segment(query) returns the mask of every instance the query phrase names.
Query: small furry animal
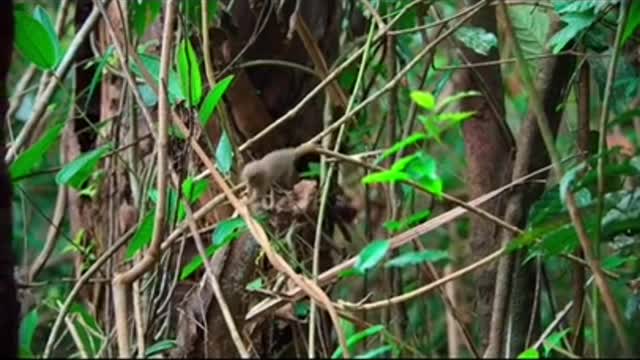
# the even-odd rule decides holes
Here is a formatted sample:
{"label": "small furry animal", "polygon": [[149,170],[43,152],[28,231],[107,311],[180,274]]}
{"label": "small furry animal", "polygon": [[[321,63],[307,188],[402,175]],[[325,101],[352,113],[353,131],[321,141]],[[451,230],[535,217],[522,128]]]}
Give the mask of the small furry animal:
{"label": "small furry animal", "polygon": [[252,161],[245,165],[242,171],[241,178],[247,182],[249,190],[248,201],[253,203],[261,199],[270,188],[275,185],[284,189],[291,189],[298,180],[298,175],[295,166],[295,161],[301,157],[316,151],[316,144],[305,143],[297,147],[279,149],[269,153],[260,159]]}

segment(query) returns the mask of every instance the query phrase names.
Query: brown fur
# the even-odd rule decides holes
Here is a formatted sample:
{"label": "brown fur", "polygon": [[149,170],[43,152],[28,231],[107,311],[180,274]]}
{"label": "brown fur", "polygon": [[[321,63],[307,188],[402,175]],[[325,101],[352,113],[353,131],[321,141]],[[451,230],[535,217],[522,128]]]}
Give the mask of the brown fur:
{"label": "brown fur", "polygon": [[279,149],[269,153],[260,159],[252,161],[244,166],[241,176],[243,181],[246,181],[249,189],[249,201],[254,202],[262,198],[267,191],[274,185],[285,189],[291,189],[298,180],[298,176],[295,165],[296,160],[317,150],[314,144],[303,144],[294,148],[287,148]]}

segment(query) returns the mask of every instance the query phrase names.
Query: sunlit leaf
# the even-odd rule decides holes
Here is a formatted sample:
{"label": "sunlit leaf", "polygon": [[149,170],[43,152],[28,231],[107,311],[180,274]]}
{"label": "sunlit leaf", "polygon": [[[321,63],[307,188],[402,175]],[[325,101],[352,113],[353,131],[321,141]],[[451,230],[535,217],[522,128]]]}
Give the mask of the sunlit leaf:
{"label": "sunlit leaf", "polygon": [[59,123],[47,131],[39,140],[26,150],[17,156],[15,160],[11,164],[9,168],[12,181],[16,181],[27,176],[35,169],[40,166],[46,155],[51,148],[59,139],[64,127],[65,123]]}
{"label": "sunlit leaf", "polygon": [[517,358],[520,359],[539,359],[540,357],[540,355],[537,349],[535,348],[530,348],[519,354]]}
{"label": "sunlit leaf", "polygon": [[231,84],[233,83],[234,77],[233,75],[229,75],[223,79],[215,85],[213,89],[209,91],[202,104],[199,111],[200,121],[203,127],[207,125],[211,118],[217,106]]}
{"label": "sunlit leaf", "polygon": [[[169,100],[172,104],[185,99],[185,95],[182,93],[180,81],[178,75],[174,71],[170,70],[169,71],[168,96]],[[142,63],[157,85],[159,81],[160,67],[160,61],[159,57],[141,53],[139,56]],[[139,69],[135,61],[131,61],[132,71],[138,76],[144,78],[141,69]]]}
{"label": "sunlit leaf", "polygon": [[225,175],[229,175],[232,167],[233,163],[234,154],[232,145],[226,131],[223,131],[218,145],[216,151],[216,158],[217,164],[219,168]]}
{"label": "sunlit leaf", "polygon": [[56,46],[44,25],[40,22],[25,12],[21,11],[14,11],[14,39],[17,50],[28,60],[42,70],[51,70],[57,65]]}
{"label": "sunlit leaf", "polygon": [[397,257],[390,260],[385,264],[385,267],[398,268],[403,268],[411,266],[414,266],[426,263],[431,263],[449,259],[449,255],[447,251],[439,250],[423,250],[425,251],[414,252],[416,251],[406,252],[402,254]]}
{"label": "sunlit leaf", "polygon": [[411,99],[417,104],[421,107],[429,111],[433,110],[436,105],[436,100],[434,96],[430,92],[424,91],[412,91],[410,94]]}
{"label": "sunlit leaf", "polygon": [[453,95],[447,97],[440,102],[436,108],[436,112],[438,113],[445,109],[449,105],[453,103],[457,102],[465,98],[470,97],[480,96],[481,94],[480,92],[473,90],[467,91],[459,92]]}
{"label": "sunlit leaf", "polygon": [[197,106],[201,101],[203,89],[202,78],[199,64],[197,60],[198,58],[189,40],[185,39],[179,44],[177,58],[177,67],[183,94],[185,95],[189,106]]}
{"label": "sunlit leaf", "polygon": [[568,334],[571,329],[566,329],[564,330],[555,332],[549,335],[545,340],[543,344],[544,344],[545,352],[545,357],[548,357],[550,353],[555,347],[559,347],[563,338]]}
{"label": "sunlit leaf", "polygon": [[414,133],[408,137],[396,143],[390,148],[385,151],[382,155],[380,159],[377,160],[378,163],[387,158],[403,150],[408,147],[418,143],[426,139],[426,135],[423,133]]}
{"label": "sunlit leaf", "polygon": [[443,113],[436,116],[436,120],[439,122],[449,123],[451,125],[456,125],[464,121],[469,119],[475,115],[475,111],[469,111],[465,112]]}
{"label": "sunlit leaf", "polygon": [[362,183],[366,185],[368,184],[383,183],[387,183],[399,181],[408,180],[409,176],[406,174],[398,171],[388,170],[389,171],[384,171],[370,174],[366,176],[362,179]]}
{"label": "sunlit leaf", "polygon": [[34,11],[34,18],[41,23],[48,34],[53,45],[55,51],[54,56],[56,64],[57,64],[62,54],[61,45],[54,25],[48,13],[44,8],[39,5],[37,5]]}
{"label": "sunlit leaf", "polygon": [[377,240],[372,242],[362,249],[358,257],[354,266],[354,269],[361,274],[363,274],[367,271],[373,268],[379,264],[385,256],[390,247],[390,243],[389,240]]}
{"label": "sunlit leaf", "polygon": [[86,153],[85,153],[62,168],[56,176],[56,182],[60,185],[68,185],[76,189],[80,189],[86,180],[92,175],[101,159],[112,150],[112,144],[106,144],[106,145]]}

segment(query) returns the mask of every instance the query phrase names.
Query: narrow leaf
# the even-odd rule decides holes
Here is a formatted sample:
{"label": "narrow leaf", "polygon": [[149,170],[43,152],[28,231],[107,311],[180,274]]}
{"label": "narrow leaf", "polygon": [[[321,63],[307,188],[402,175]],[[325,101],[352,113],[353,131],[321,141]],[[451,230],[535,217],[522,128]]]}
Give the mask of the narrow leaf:
{"label": "narrow leaf", "polygon": [[56,182],[60,185],[69,185],[76,189],[80,189],[85,181],[91,176],[99,162],[104,156],[113,149],[110,143],[99,148],[84,154],[63,167],[56,176]]}
{"label": "narrow leaf", "polygon": [[449,260],[449,255],[447,251],[439,250],[423,250],[425,251],[416,252],[412,251],[410,252],[406,252],[393,259],[389,260],[385,265],[385,267],[398,268],[404,268],[412,266],[420,265],[426,263],[431,263],[443,260]]}
{"label": "narrow leaf", "polygon": [[233,150],[232,145],[226,131],[223,132],[216,150],[216,158],[217,164],[220,169],[225,175],[229,175],[233,164],[234,153]]}
{"label": "narrow leaf", "polygon": [[155,343],[148,347],[145,352],[145,357],[150,357],[175,348],[177,347],[176,341],[174,340],[162,340],[160,341]]}
{"label": "narrow leaf", "polygon": [[199,104],[202,97],[202,78],[196,54],[189,40],[185,39],[179,45],[177,58],[178,64],[178,72],[182,89],[182,93],[186,96],[188,106],[195,106]]}
{"label": "narrow leaf", "polygon": [[[347,339],[347,346],[352,353],[355,349],[355,346],[360,343],[366,339],[379,333],[384,330],[384,326],[380,325],[375,325],[355,334]],[[331,357],[332,359],[341,358],[343,355],[344,350],[342,347],[338,347]]]}
{"label": "narrow leaf", "polygon": [[395,182],[397,181],[408,180],[409,176],[407,174],[397,171],[389,170],[375,173],[365,176],[362,180],[362,184],[386,183]]}
{"label": "narrow leaf", "polygon": [[385,256],[390,247],[390,243],[389,240],[377,240],[372,242],[362,249],[355,263],[354,268],[358,273],[363,274],[367,271],[373,268],[379,264]]}
{"label": "narrow leaf", "polygon": [[436,103],[435,97],[430,92],[422,91],[412,91],[410,94],[411,99],[417,104],[423,108],[429,111],[434,110]]}
{"label": "narrow leaf", "polygon": [[155,214],[155,210],[150,210],[145,216],[142,222],[135,233],[128,247],[126,255],[127,259],[131,259],[135,256],[143,249],[150,244],[152,239]]}
{"label": "narrow leaf", "polygon": [[229,87],[232,83],[234,79],[234,75],[229,75],[216,84],[214,88],[209,91],[202,104],[199,113],[200,121],[203,127],[207,125],[211,118],[217,106]]}
{"label": "narrow leaf", "polygon": [[65,125],[64,123],[60,123],[47,131],[38,141],[25,151],[20,154],[10,165],[10,172],[12,181],[16,181],[27,176],[35,169],[39,167],[46,154],[56,142],[59,138]]}

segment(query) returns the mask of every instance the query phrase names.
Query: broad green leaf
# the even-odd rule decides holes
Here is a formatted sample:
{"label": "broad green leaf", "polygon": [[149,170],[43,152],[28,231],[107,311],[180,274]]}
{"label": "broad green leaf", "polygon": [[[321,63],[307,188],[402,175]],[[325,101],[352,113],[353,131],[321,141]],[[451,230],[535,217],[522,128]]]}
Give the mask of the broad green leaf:
{"label": "broad green leaf", "polygon": [[423,133],[414,133],[405,139],[396,143],[390,148],[385,151],[382,155],[376,162],[378,163],[387,158],[405,149],[406,148],[424,140],[426,140],[426,135]]}
{"label": "broad green leaf", "polygon": [[152,239],[155,215],[155,209],[148,212],[145,216],[143,220],[140,224],[133,237],[128,247],[126,255],[127,259],[131,259],[139,253],[143,249],[150,244]]}
{"label": "broad green leaf", "polygon": [[[524,5],[522,6],[513,6],[508,9],[509,15],[512,21],[515,36],[522,50],[524,57],[529,58],[544,53],[549,31],[550,17],[548,12],[545,8],[534,5]],[[540,61],[526,61],[531,74],[537,73]]]}
{"label": "broad green leaf", "polygon": [[624,266],[628,263],[637,263],[640,258],[632,255],[626,256],[613,255],[606,258],[602,263],[602,268],[611,271],[618,271],[620,267]]}
{"label": "broad green leaf", "polygon": [[435,108],[436,104],[436,100],[434,96],[430,92],[424,91],[412,91],[410,94],[411,99],[417,104],[421,107],[429,111],[431,111]]}
{"label": "broad green leaf", "polygon": [[56,51],[56,47],[45,27],[37,20],[25,12],[21,11],[15,11],[14,14],[14,39],[17,49],[26,59],[30,61],[39,68],[43,70],[52,70],[57,64]]}
{"label": "broad green leaf", "polygon": [[187,101],[187,105],[191,107],[196,106],[200,103],[202,96],[203,89],[202,78],[199,64],[197,60],[198,58],[189,40],[185,39],[179,44],[177,58],[177,64],[178,72],[182,89],[182,93],[186,96]]}
{"label": "broad green leaf", "polygon": [[632,37],[640,23],[640,2],[636,0],[631,2],[629,10],[628,19],[624,29],[622,41],[621,46],[624,46],[627,41]]}
{"label": "broad green leaf", "polygon": [[[198,254],[195,258],[183,267],[180,276],[180,280],[184,280],[203,267],[203,261],[202,257]],[[216,252],[219,248],[212,244],[205,250],[205,254],[207,258],[211,258]]]}
{"label": "broad green leaf", "polygon": [[145,33],[150,24],[152,24],[159,14],[160,14],[162,6],[162,2],[157,0],[145,0],[141,1],[132,1],[128,2],[131,7],[131,19],[134,30],[138,37],[142,37]]}
{"label": "broad green leaf", "polygon": [[258,278],[246,285],[245,290],[252,291],[265,288],[264,287],[263,280],[262,278]]}
{"label": "broad green leaf", "polygon": [[25,151],[18,155],[15,160],[11,164],[9,170],[10,170],[11,180],[15,182],[27,176],[35,169],[39,167],[46,154],[56,142],[59,138],[65,125],[64,123],[60,123],[49,129],[38,141]]}
{"label": "broad green leaf", "polygon": [[398,268],[405,268],[410,266],[414,266],[426,263],[431,263],[443,260],[449,260],[449,255],[447,251],[439,250],[426,250],[418,252],[413,251],[404,253],[395,258],[388,261],[385,265],[385,267]]}
{"label": "broad green leaf", "polygon": [[480,92],[473,90],[469,90],[471,91],[466,91],[457,93],[453,95],[449,96],[441,101],[438,105],[436,109],[436,113],[438,113],[444,110],[447,106],[451,104],[459,101],[462,99],[469,97],[480,96],[481,94]]}
{"label": "broad green leaf", "polygon": [[607,6],[616,2],[620,0],[578,0],[580,1],[572,0],[555,0],[552,2],[556,12],[562,15],[573,13],[584,12],[588,12],[592,13],[601,11]]}
{"label": "broad green leaf", "polygon": [[363,274],[367,271],[373,268],[379,264],[385,256],[390,247],[390,243],[389,240],[377,240],[372,242],[362,249],[355,263],[354,268],[358,273]]}
{"label": "broad green leaf", "polygon": [[[185,96],[182,92],[180,81],[178,75],[170,69],[169,74],[168,95],[170,103],[174,104],[179,101],[185,100]],[[157,83],[159,82],[160,66],[160,62],[159,57],[142,53],[139,56],[142,63],[153,79]],[[143,77],[141,69],[139,69],[135,61],[131,61],[132,71],[139,77]]]}
{"label": "broad green leaf", "polygon": [[296,303],[294,306],[294,313],[297,318],[302,319],[306,318],[309,315],[310,311],[310,306],[308,302],[299,302],[301,303]]}
{"label": "broad green leaf", "polygon": [[33,357],[32,347],[34,334],[40,322],[39,318],[38,309],[34,308],[21,320],[19,333],[20,339],[20,351],[21,353],[30,357]]}
{"label": "broad green leaf", "polygon": [[543,345],[545,349],[545,357],[548,357],[551,351],[556,347],[560,347],[560,344],[563,338],[568,334],[571,329],[566,329],[564,330],[555,332],[548,336],[543,343]]}
{"label": "broad green leaf", "polygon": [[389,345],[385,345],[371,350],[363,354],[359,354],[354,357],[356,359],[365,359],[386,358],[390,358],[388,355],[392,352],[393,348],[393,346]]}
{"label": "broad green leaf", "polygon": [[[374,336],[381,332],[385,329],[383,325],[375,325],[355,334],[347,339],[347,346],[352,353],[355,349],[355,346],[371,336]],[[334,352],[331,357],[333,359],[344,357],[343,356],[344,349],[339,346]]]}
{"label": "broad green leaf", "polygon": [[[218,224],[215,229],[212,236],[212,244],[206,249],[205,254],[208,258],[212,257],[217,251],[226,246],[239,237],[246,229],[246,225],[243,218],[239,217],[236,218],[228,219]],[[201,256],[197,256],[189,263],[183,267],[180,278],[182,280],[187,278],[202,267],[204,263]]]}
{"label": "broad green leaf", "polygon": [[223,131],[218,145],[216,151],[216,158],[217,164],[219,168],[225,175],[229,175],[232,167],[233,163],[234,154],[232,145],[226,131]]}
{"label": "broad green leaf", "polygon": [[112,150],[112,144],[106,144],[106,145],[86,153],[66,165],[60,170],[56,176],[56,182],[60,185],[68,185],[76,189],[81,189],[82,185],[92,174],[101,159]]}
{"label": "broad green leaf", "polygon": [[61,45],[54,25],[49,15],[45,9],[38,5],[37,5],[34,11],[34,18],[39,21],[47,32],[49,36],[51,41],[54,45],[56,66],[62,54]]}
{"label": "broad green leaf", "polygon": [[386,183],[406,180],[410,179],[408,175],[402,172],[390,170],[384,171],[370,174],[364,177],[361,181],[364,184]]}
{"label": "broad green leaf", "polygon": [[439,198],[443,193],[443,182],[438,173],[436,160],[432,157],[421,151],[416,153],[414,158],[407,164],[404,170],[409,174],[410,178],[424,187],[428,191]]}
{"label": "broad green leaf", "polygon": [[[152,357],[155,355],[157,355],[169,350],[173,349],[177,347],[176,340],[162,340],[155,343],[148,347],[145,351],[145,357]],[[148,0],[144,2],[149,2]]]}
{"label": "broad green leaf", "polygon": [[550,38],[548,43],[553,48],[552,52],[556,54],[564,49],[569,42],[576,38],[577,35],[585,29],[592,25],[596,18],[593,14],[585,13],[571,13],[562,17],[562,20],[566,22],[566,26],[559,31]]}
{"label": "broad green leaf", "polygon": [[463,26],[455,32],[455,37],[467,47],[471,49],[475,52],[482,55],[488,55],[491,49],[497,46],[497,39],[495,34],[489,32],[482,28],[470,26]]}
{"label": "broad green leaf", "polygon": [[539,359],[540,357],[540,355],[537,349],[535,348],[530,348],[519,354],[517,358],[520,359]]}
{"label": "broad green leaf", "polygon": [[209,91],[202,104],[199,113],[200,121],[203,127],[207,125],[211,118],[217,106],[229,87],[233,83],[234,75],[229,75],[223,79],[215,85],[213,89]]}
{"label": "broad green leaf", "polygon": [[237,231],[241,229],[246,228],[246,224],[243,218],[239,217],[235,217],[237,218],[228,219],[218,224],[215,229],[212,236],[213,244],[217,246],[221,246],[228,242],[228,239],[234,235]]}

